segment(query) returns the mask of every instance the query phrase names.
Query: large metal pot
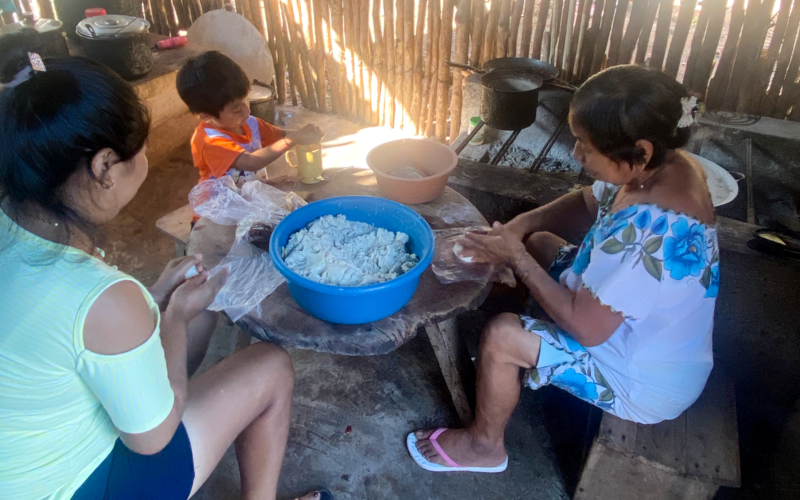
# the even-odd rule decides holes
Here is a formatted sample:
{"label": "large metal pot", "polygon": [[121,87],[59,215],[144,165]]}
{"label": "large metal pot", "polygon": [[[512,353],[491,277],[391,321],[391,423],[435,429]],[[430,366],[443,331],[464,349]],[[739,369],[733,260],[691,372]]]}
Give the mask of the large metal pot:
{"label": "large metal pot", "polygon": [[521,130],[530,126],[535,122],[538,103],[539,91],[543,84],[542,78],[532,73],[524,73],[513,70],[495,70],[484,74],[481,78],[482,91],[481,108],[481,119],[492,128],[500,130]]}
{"label": "large metal pot", "polygon": [[35,20],[34,15],[30,13],[23,13],[21,21],[3,26],[0,30],[0,34],[7,34],[17,32],[26,29],[32,29],[38,32],[40,40],[44,43],[43,57],[69,57],[69,52],[66,40],[63,31],[63,23],[57,20],[51,19],[43,19]]}
{"label": "large metal pot", "polygon": [[538,76],[546,83],[556,78],[560,71],[553,65],[546,62],[530,58],[508,57],[500,58],[492,59],[484,63],[482,68],[477,68],[473,66],[451,62],[447,62],[450,66],[474,72],[479,74],[483,74],[498,70],[513,70],[520,72],[532,73]]}
{"label": "large metal pot", "polygon": [[112,15],[104,15],[85,19],[79,23],[75,32],[80,36],[86,56],[103,64],[112,69],[125,79],[130,80],[140,77],[149,72],[154,65],[154,61],[149,42],[149,33],[150,23],[143,19],[130,16]]}
{"label": "large metal pot", "polygon": [[258,117],[270,124],[274,125],[275,121],[275,99],[276,93],[273,86],[257,81],[252,86],[248,96],[251,110],[251,115]]}

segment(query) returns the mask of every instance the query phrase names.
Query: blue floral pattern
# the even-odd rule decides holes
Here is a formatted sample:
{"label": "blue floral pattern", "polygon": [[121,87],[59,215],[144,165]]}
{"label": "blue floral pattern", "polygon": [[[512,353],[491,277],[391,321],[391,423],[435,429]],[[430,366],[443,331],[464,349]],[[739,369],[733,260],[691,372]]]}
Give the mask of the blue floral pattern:
{"label": "blue floral pattern", "polygon": [[575,274],[582,275],[590,265],[592,252],[598,244],[601,250],[608,254],[621,254],[621,263],[633,255],[633,267],[640,265],[656,280],[662,281],[665,269],[672,280],[681,280],[687,277],[702,277],[701,282],[707,291],[705,298],[716,298],[719,288],[719,254],[715,238],[709,239],[706,226],[684,215],[674,214],[676,220],[671,224],[667,212],[650,205],[632,205],[611,214],[611,210],[617,190],[606,186],[601,198],[598,218],[582,242],[571,268]]}
{"label": "blue floral pattern", "polygon": [[533,389],[537,389],[545,385],[551,384],[569,392],[575,396],[592,404],[606,411],[613,413],[615,398],[614,392],[595,364],[591,354],[582,346],[567,334],[563,332],[554,324],[529,317],[522,317],[523,325],[527,330],[538,335],[552,347],[567,354],[573,358],[573,362],[567,362],[553,366],[546,366],[529,369],[525,377],[525,385]]}

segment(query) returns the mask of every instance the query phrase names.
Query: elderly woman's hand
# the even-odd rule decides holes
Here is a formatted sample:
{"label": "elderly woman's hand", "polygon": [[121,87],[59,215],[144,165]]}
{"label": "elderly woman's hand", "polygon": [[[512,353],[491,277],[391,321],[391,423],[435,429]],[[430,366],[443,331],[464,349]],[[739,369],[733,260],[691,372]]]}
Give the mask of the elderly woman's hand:
{"label": "elderly woman's hand", "polygon": [[519,235],[508,229],[499,222],[495,222],[490,233],[468,233],[459,243],[463,249],[460,253],[459,257],[472,257],[474,262],[490,263],[496,266],[512,267],[519,258],[527,252]]}

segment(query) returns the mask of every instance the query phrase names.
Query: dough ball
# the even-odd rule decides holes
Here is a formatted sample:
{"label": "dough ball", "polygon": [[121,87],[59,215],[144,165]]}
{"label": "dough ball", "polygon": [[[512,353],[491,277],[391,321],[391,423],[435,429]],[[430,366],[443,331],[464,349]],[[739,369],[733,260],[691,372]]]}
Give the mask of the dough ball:
{"label": "dough ball", "polygon": [[463,247],[460,243],[456,243],[453,248],[453,252],[456,257],[462,261],[466,263],[473,263],[474,258],[470,256],[462,256],[463,251]]}

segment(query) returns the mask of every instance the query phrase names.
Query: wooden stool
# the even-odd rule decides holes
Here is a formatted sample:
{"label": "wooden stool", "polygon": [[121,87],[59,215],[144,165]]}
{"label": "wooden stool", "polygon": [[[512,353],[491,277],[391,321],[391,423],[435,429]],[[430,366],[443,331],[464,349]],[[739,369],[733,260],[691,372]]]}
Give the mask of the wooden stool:
{"label": "wooden stool", "polygon": [[181,257],[186,255],[186,246],[191,231],[192,211],[191,205],[187,204],[182,207],[160,218],[156,223],[156,227],[164,233],[174,239],[176,257]]}
{"label": "wooden stool", "polygon": [[645,425],[627,421],[605,413],[601,422],[600,431],[591,448],[574,496],[576,500],[646,500],[712,499],[720,486],[740,487],[740,469],[737,420],[733,384],[719,369],[714,369],[705,390],[696,403],[676,419],[653,425]]}

